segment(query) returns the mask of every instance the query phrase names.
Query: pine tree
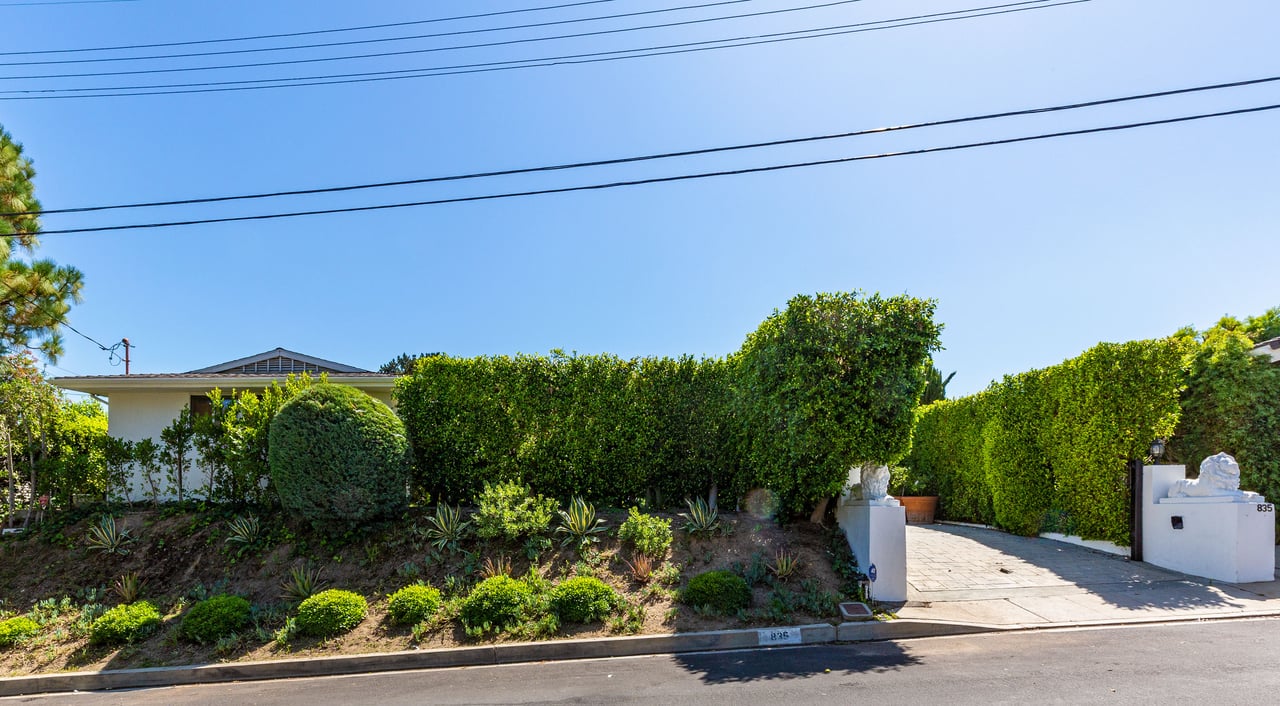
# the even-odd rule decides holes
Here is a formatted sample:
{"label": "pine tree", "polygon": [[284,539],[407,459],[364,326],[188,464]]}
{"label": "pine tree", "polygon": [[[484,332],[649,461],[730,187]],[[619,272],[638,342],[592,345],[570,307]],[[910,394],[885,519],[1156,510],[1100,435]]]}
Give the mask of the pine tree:
{"label": "pine tree", "polygon": [[34,195],[33,179],[35,171],[29,159],[24,157],[22,147],[0,126],[0,355],[23,349],[37,350],[53,363],[63,351],[59,330],[72,303],[78,303],[83,282],[82,274],[74,267],[58,265],[50,260],[33,258],[38,242],[40,204]]}

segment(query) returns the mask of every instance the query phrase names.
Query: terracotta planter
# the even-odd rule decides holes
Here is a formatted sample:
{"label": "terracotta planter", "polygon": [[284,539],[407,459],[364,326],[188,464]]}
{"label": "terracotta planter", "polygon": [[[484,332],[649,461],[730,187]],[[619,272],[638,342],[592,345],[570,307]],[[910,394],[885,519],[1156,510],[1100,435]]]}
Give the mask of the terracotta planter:
{"label": "terracotta planter", "polygon": [[905,508],[906,522],[912,524],[933,524],[938,502],[938,496],[907,496],[897,498]]}

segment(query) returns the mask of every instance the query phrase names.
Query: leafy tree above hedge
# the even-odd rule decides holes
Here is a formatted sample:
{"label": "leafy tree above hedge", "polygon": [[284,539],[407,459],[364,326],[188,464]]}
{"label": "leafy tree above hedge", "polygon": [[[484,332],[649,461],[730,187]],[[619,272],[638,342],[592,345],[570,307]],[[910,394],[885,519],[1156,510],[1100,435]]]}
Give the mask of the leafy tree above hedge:
{"label": "leafy tree above hedge", "polygon": [[332,384],[321,384],[304,391],[283,406],[269,425],[269,454],[271,475],[283,507],[315,523],[359,522],[400,512],[407,503],[406,485],[409,479],[408,444],[402,422],[385,404],[354,388]]}
{"label": "leafy tree above hedge", "polygon": [[908,450],[914,412],[931,365],[930,353],[939,348],[940,326],[931,321],[936,302],[902,295],[886,298],[876,295],[861,297],[856,292],[793,297],[784,311],[773,313],[746,341],[739,358],[739,414],[746,423],[750,447],[748,465],[758,470],[758,482],[778,493],[784,507],[797,511],[810,502],[839,493],[853,464],[863,461],[893,463]]}

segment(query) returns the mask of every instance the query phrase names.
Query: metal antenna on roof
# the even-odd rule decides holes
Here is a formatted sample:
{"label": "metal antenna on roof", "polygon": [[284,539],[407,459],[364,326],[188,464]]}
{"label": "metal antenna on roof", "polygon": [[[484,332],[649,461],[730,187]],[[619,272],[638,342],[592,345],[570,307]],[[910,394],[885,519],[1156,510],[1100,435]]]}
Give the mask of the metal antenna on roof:
{"label": "metal antenna on roof", "polygon": [[122,342],[124,349],[125,375],[130,375],[130,351],[131,345],[128,338],[123,338]]}

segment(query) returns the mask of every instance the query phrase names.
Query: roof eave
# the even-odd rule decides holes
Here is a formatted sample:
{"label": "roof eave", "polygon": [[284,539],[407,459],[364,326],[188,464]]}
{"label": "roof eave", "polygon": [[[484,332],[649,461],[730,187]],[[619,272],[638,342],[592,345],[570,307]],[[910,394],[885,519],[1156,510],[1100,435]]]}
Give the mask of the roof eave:
{"label": "roof eave", "polygon": [[[157,391],[181,391],[206,392],[218,387],[225,392],[233,390],[260,390],[270,386],[272,382],[284,382],[284,376],[233,376],[208,375],[204,376],[146,376],[60,377],[49,381],[63,389],[92,394],[109,395],[114,392]],[[326,373],[327,380],[332,383],[348,385],[366,390],[389,391],[393,389],[398,376],[392,375],[382,375]]]}

